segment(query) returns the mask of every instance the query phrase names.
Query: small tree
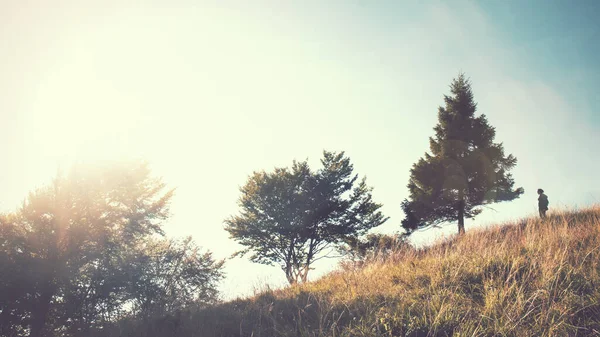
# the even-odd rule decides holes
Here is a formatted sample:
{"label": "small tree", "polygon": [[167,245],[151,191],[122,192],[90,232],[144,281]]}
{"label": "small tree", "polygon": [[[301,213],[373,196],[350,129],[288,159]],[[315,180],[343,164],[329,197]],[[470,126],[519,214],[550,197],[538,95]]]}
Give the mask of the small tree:
{"label": "small tree", "polygon": [[475,116],[476,108],[469,80],[461,73],[450,85],[452,96],[445,96],[445,107],[438,107],[438,123],[434,128],[435,136],[430,138],[430,153],[426,153],[424,157],[414,164],[410,172],[409,191],[409,198],[401,204],[406,216],[401,225],[409,232],[421,228],[447,222],[458,222],[458,233],[464,233],[464,218],[473,218],[482,211],[478,206],[503,201],[509,201],[517,198],[524,192],[522,188],[514,189],[514,181],[509,171],[516,165],[517,159],[511,154],[505,156],[502,143],[494,143],[495,129],[489,124],[485,115]]}
{"label": "small tree", "polygon": [[357,183],[358,176],[353,174],[353,166],[343,152],[337,153],[324,151],[321,162],[323,167],[314,173],[305,162],[293,162],[292,168],[277,168],[272,172],[255,172],[241,189],[242,194],[239,200],[241,212],[225,221],[227,230],[233,238],[247,248],[241,254],[254,251],[250,259],[255,262],[271,265],[279,263],[291,285],[299,281],[305,282],[311,266],[317,260],[328,255],[325,251],[333,245],[343,243],[347,238],[362,235],[372,228],[380,225],[387,220],[379,210],[381,206],[372,200],[371,188],[367,186],[365,178]]}

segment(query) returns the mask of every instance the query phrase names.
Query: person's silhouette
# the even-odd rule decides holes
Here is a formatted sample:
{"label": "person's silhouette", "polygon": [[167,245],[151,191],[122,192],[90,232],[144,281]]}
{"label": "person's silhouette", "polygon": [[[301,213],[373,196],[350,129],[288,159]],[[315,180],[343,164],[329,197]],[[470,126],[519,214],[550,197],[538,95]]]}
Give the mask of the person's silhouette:
{"label": "person's silhouette", "polygon": [[541,218],[546,218],[546,212],[548,208],[549,203],[548,198],[544,193],[543,189],[539,189],[537,190],[538,196],[539,194],[538,201],[539,213]]}

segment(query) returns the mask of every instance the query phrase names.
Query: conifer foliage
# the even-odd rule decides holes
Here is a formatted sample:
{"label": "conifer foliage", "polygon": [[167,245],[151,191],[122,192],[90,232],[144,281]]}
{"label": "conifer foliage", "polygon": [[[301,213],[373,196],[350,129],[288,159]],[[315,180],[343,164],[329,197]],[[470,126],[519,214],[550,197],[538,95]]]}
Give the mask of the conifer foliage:
{"label": "conifer foliage", "polygon": [[402,221],[403,228],[409,232],[422,228],[449,222],[457,222],[459,235],[464,233],[464,218],[473,218],[481,212],[480,206],[497,202],[514,200],[524,193],[523,188],[514,188],[514,180],[509,172],[517,163],[516,157],[511,154],[505,155],[502,143],[495,142],[495,128],[489,124],[484,113],[476,117],[477,105],[474,100],[470,81],[461,73],[450,85],[451,96],[444,95],[445,106],[438,109],[438,124],[434,127],[435,135],[430,139],[430,153],[426,153],[412,167],[408,184],[409,198],[403,201],[402,206],[406,218]]}

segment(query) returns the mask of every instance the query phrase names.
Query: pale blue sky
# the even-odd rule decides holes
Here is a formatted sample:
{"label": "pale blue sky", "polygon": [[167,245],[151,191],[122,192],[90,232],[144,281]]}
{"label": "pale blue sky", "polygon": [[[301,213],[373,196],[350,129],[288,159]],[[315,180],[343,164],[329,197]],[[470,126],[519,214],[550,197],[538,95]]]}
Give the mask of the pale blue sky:
{"label": "pale blue sky", "polygon": [[[165,228],[170,236],[192,235],[198,243],[223,258],[240,248],[223,231],[223,220],[237,211],[238,188],[254,170],[269,169],[307,158],[316,165],[323,149],[347,151],[358,174],[366,176],[390,221],[376,231],[397,232],[402,216],[399,204],[407,196],[408,169],[427,149],[439,106],[451,80],[462,70],[471,78],[479,109],[497,129],[497,137],[519,160],[514,179],[526,192],[520,200],[488,210],[466,229],[535,214],[537,187],[546,189],[552,207],[584,206],[600,201],[599,149],[600,139],[599,61],[600,41],[596,19],[600,14],[600,5],[593,1],[287,1],[227,1],[150,1],[146,2],[93,1],[21,1],[0,3],[0,111],[2,167],[0,178],[0,210],[13,210],[31,189],[48,182],[59,167],[67,167],[76,161],[99,161],[135,157],[147,159],[170,186],[178,187],[172,208],[174,216]],[[226,298],[250,293],[256,284],[284,285],[283,272],[239,259],[228,262],[222,289]],[[415,243],[429,242],[439,234],[456,232],[454,224],[443,231],[429,231],[415,235]],[[313,277],[333,268],[331,261],[319,265]]]}

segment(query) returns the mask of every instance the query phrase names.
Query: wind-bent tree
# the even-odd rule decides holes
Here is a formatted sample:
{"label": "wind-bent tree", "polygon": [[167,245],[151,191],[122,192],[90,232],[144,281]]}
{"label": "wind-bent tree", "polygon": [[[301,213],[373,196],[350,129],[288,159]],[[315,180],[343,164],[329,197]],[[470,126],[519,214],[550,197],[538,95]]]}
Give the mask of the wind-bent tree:
{"label": "wind-bent tree", "polygon": [[353,166],[343,152],[339,153],[324,151],[321,161],[323,167],[316,171],[310,169],[307,162],[293,162],[292,168],[277,168],[272,172],[256,172],[251,175],[245,185],[240,189],[242,194],[239,200],[240,214],[225,221],[225,228],[235,240],[246,247],[240,254],[254,252],[250,259],[255,262],[270,265],[279,264],[290,283],[305,282],[311,266],[315,261],[326,256],[334,250],[335,245],[344,243],[348,238],[362,235],[372,228],[381,225],[387,220],[379,210],[382,205],[372,201],[371,188],[367,186],[365,178],[357,182],[358,176],[353,174]]}
{"label": "wind-bent tree", "polygon": [[401,224],[408,233],[416,229],[448,222],[457,222],[459,235],[464,233],[464,218],[473,218],[481,212],[480,206],[491,203],[514,200],[525,191],[521,188],[514,189],[514,181],[509,171],[517,164],[517,159],[511,154],[505,155],[502,143],[495,143],[495,128],[489,124],[484,114],[475,116],[477,106],[474,101],[470,81],[461,73],[450,85],[452,95],[444,97],[446,107],[438,107],[438,123],[434,128],[435,136],[430,138],[430,152],[413,165],[410,172],[409,191],[409,198],[401,204],[406,216]]}

